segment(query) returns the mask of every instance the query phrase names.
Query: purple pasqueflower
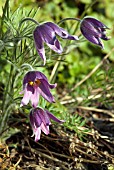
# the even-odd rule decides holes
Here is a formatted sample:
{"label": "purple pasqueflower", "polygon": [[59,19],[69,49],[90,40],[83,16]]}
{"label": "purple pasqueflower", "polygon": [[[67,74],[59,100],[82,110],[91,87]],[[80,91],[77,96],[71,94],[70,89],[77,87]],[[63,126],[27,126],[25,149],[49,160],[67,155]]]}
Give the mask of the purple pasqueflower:
{"label": "purple pasqueflower", "polygon": [[86,17],[81,21],[80,28],[80,29],[84,37],[88,40],[94,44],[98,45],[102,48],[103,48],[103,44],[100,39],[106,40],[110,40],[109,39],[106,35],[106,29],[110,29],[108,27],[98,20],[94,18],[90,17]]}
{"label": "purple pasqueflower", "polygon": [[65,120],[60,120],[47,110],[45,110],[40,108],[37,108],[33,109],[30,113],[30,123],[32,127],[33,131],[33,135],[35,135],[35,141],[38,142],[36,141],[40,140],[41,131],[43,131],[47,136],[49,133],[49,125],[51,125],[50,119],[52,119],[57,122],[59,123],[63,123],[64,121]]}
{"label": "purple pasqueflower", "polygon": [[32,105],[32,106],[36,108],[39,100],[39,97],[40,95],[49,102],[51,102],[49,103],[55,102],[54,98],[50,92],[49,88],[50,89],[51,89],[55,88],[57,84],[50,84],[48,81],[47,77],[42,73],[38,71],[30,71],[24,76],[23,83],[23,90],[20,94],[24,93],[24,94],[23,98],[21,102],[21,106],[26,105],[28,104],[29,100],[31,101]]}
{"label": "purple pasqueflower", "polygon": [[79,37],[68,34],[68,32],[62,28],[52,22],[48,22],[44,23],[36,27],[33,33],[35,45],[38,53],[43,60],[44,62],[44,66],[46,62],[46,60],[44,46],[44,42],[54,51],[60,54],[61,53],[63,52],[62,45],[61,47],[60,43],[56,37],[56,34],[60,36],[61,38],[65,39],[74,40],[78,40],[78,38]]}

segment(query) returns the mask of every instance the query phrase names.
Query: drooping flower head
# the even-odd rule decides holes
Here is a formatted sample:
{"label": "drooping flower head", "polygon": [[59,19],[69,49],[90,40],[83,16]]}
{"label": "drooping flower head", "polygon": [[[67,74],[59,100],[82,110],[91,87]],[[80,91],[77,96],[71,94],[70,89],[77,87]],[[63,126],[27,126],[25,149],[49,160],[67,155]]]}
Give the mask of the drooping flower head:
{"label": "drooping flower head", "polygon": [[61,120],[60,120],[57,118],[51,113],[47,110],[45,110],[40,108],[37,108],[33,109],[30,113],[30,121],[33,131],[33,135],[35,135],[35,139],[36,143],[40,138],[41,132],[42,130],[47,136],[49,133],[49,125],[51,125],[50,119],[52,119],[57,122],[59,123],[63,123],[65,121]]}
{"label": "drooping flower head", "polygon": [[55,102],[54,98],[51,93],[50,90],[51,89],[55,88],[57,84],[50,84],[48,81],[47,77],[42,73],[38,71],[30,71],[24,76],[23,83],[23,92],[22,90],[21,94],[24,93],[24,94],[23,98],[21,102],[21,106],[26,105],[29,103],[29,99],[31,101],[32,105],[32,106],[36,108],[39,100],[39,97],[40,95],[49,102],[51,102],[49,103]]}
{"label": "drooping flower head", "polygon": [[80,28],[80,29],[84,37],[88,40],[94,44],[98,45],[102,48],[103,48],[103,44],[100,39],[106,40],[110,40],[109,39],[106,35],[106,29],[110,29],[108,27],[98,20],[94,18],[90,17],[86,17],[81,21]]}
{"label": "drooping flower head", "polygon": [[63,52],[62,45],[61,47],[60,43],[56,37],[56,34],[60,36],[61,38],[65,39],[74,40],[78,40],[78,37],[76,36],[69,35],[67,31],[57,25],[52,22],[48,22],[44,23],[36,27],[33,33],[35,44],[37,51],[40,56],[43,60],[44,62],[44,66],[46,62],[46,59],[44,47],[44,42],[54,51],[58,53],[62,53]]}

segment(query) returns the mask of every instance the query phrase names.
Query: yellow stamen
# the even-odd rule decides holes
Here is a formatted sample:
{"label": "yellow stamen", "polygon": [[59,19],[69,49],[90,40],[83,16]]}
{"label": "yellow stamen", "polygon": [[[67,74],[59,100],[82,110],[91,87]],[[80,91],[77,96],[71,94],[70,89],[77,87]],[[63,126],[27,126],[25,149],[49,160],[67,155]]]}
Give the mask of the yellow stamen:
{"label": "yellow stamen", "polygon": [[35,86],[33,85],[39,86],[40,82],[41,83],[39,79],[35,80],[35,82],[30,81],[27,83],[31,86]]}
{"label": "yellow stamen", "polygon": [[30,81],[27,83],[32,86],[34,85],[34,82]]}
{"label": "yellow stamen", "polygon": [[38,78],[36,81],[35,79],[35,84],[39,86],[39,85],[41,82]]}

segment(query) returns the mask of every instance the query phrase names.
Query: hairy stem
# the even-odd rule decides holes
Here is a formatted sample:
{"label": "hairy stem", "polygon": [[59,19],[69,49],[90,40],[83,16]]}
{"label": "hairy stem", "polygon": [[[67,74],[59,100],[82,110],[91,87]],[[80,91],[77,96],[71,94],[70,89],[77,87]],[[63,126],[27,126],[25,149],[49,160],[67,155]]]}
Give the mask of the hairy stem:
{"label": "hairy stem", "polygon": [[28,21],[34,22],[36,25],[40,25],[39,22],[38,22],[32,18],[27,17],[23,19],[22,19],[20,23],[19,24],[19,30],[23,22]]}
{"label": "hairy stem", "polygon": [[59,21],[57,24],[60,24],[68,20],[74,20],[80,22],[82,20],[78,18],[72,18],[68,17],[70,18],[65,18]]}

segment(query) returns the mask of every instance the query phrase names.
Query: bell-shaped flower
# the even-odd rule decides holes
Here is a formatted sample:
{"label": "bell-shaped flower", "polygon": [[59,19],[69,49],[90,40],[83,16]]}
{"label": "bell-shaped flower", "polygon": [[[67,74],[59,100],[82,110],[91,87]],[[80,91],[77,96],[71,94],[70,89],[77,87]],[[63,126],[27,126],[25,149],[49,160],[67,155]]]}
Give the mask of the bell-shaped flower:
{"label": "bell-shaped flower", "polygon": [[81,21],[80,25],[80,29],[84,37],[88,40],[94,44],[98,45],[102,48],[104,48],[103,44],[100,39],[106,40],[110,40],[109,39],[106,35],[106,29],[110,29],[108,27],[98,20],[94,18],[90,17],[86,17]]}
{"label": "bell-shaped flower", "polygon": [[50,119],[51,119],[59,123],[63,123],[65,121],[61,120],[60,120],[47,110],[46,110],[39,108],[34,108],[36,109],[32,109],[32,111],[30,113],[30,123],[32,127],[33,131],[33,135],[35,135],[35,139],[36,143],[40,138],[41,132],[42,130],[47,136],[49,133],[49,125],[51,125]]}
{"label": "bell-shaped flower", "polygon": [[22,99],[20,107],[21,106],[26,105],[29,103],[29,99],[31,102],[33,107],[36,108],[38,104],[40,94],[45,100],[46,100],[51,103],[56,101],[54,99],[54,98],[51,93],[50,90],[51,89],[55,88],[57,84],[50,84],[48,81],[47,77],[42,73],[38,71],[30,71],[24,76],[23,83],[23,91],[19,93],[21,94],[24,93],[23,99]]}
{"label": "bell-shaped flower", "polygon": [[35,45],[38,53],[41,58],[43,59],[44,63],[45,66],[46,60],[44,45],[44,42],[54,51],[60,54],[61,53],[63,52],[63,49],[60,43],[56,37],[56,34],[62,38],[62,39],[77,40],[78,40],[78,37],[77,36],[69,35],[67,31],[57,25],[52,22],[48,22],[44,23],[36,27],[33,33]]}

